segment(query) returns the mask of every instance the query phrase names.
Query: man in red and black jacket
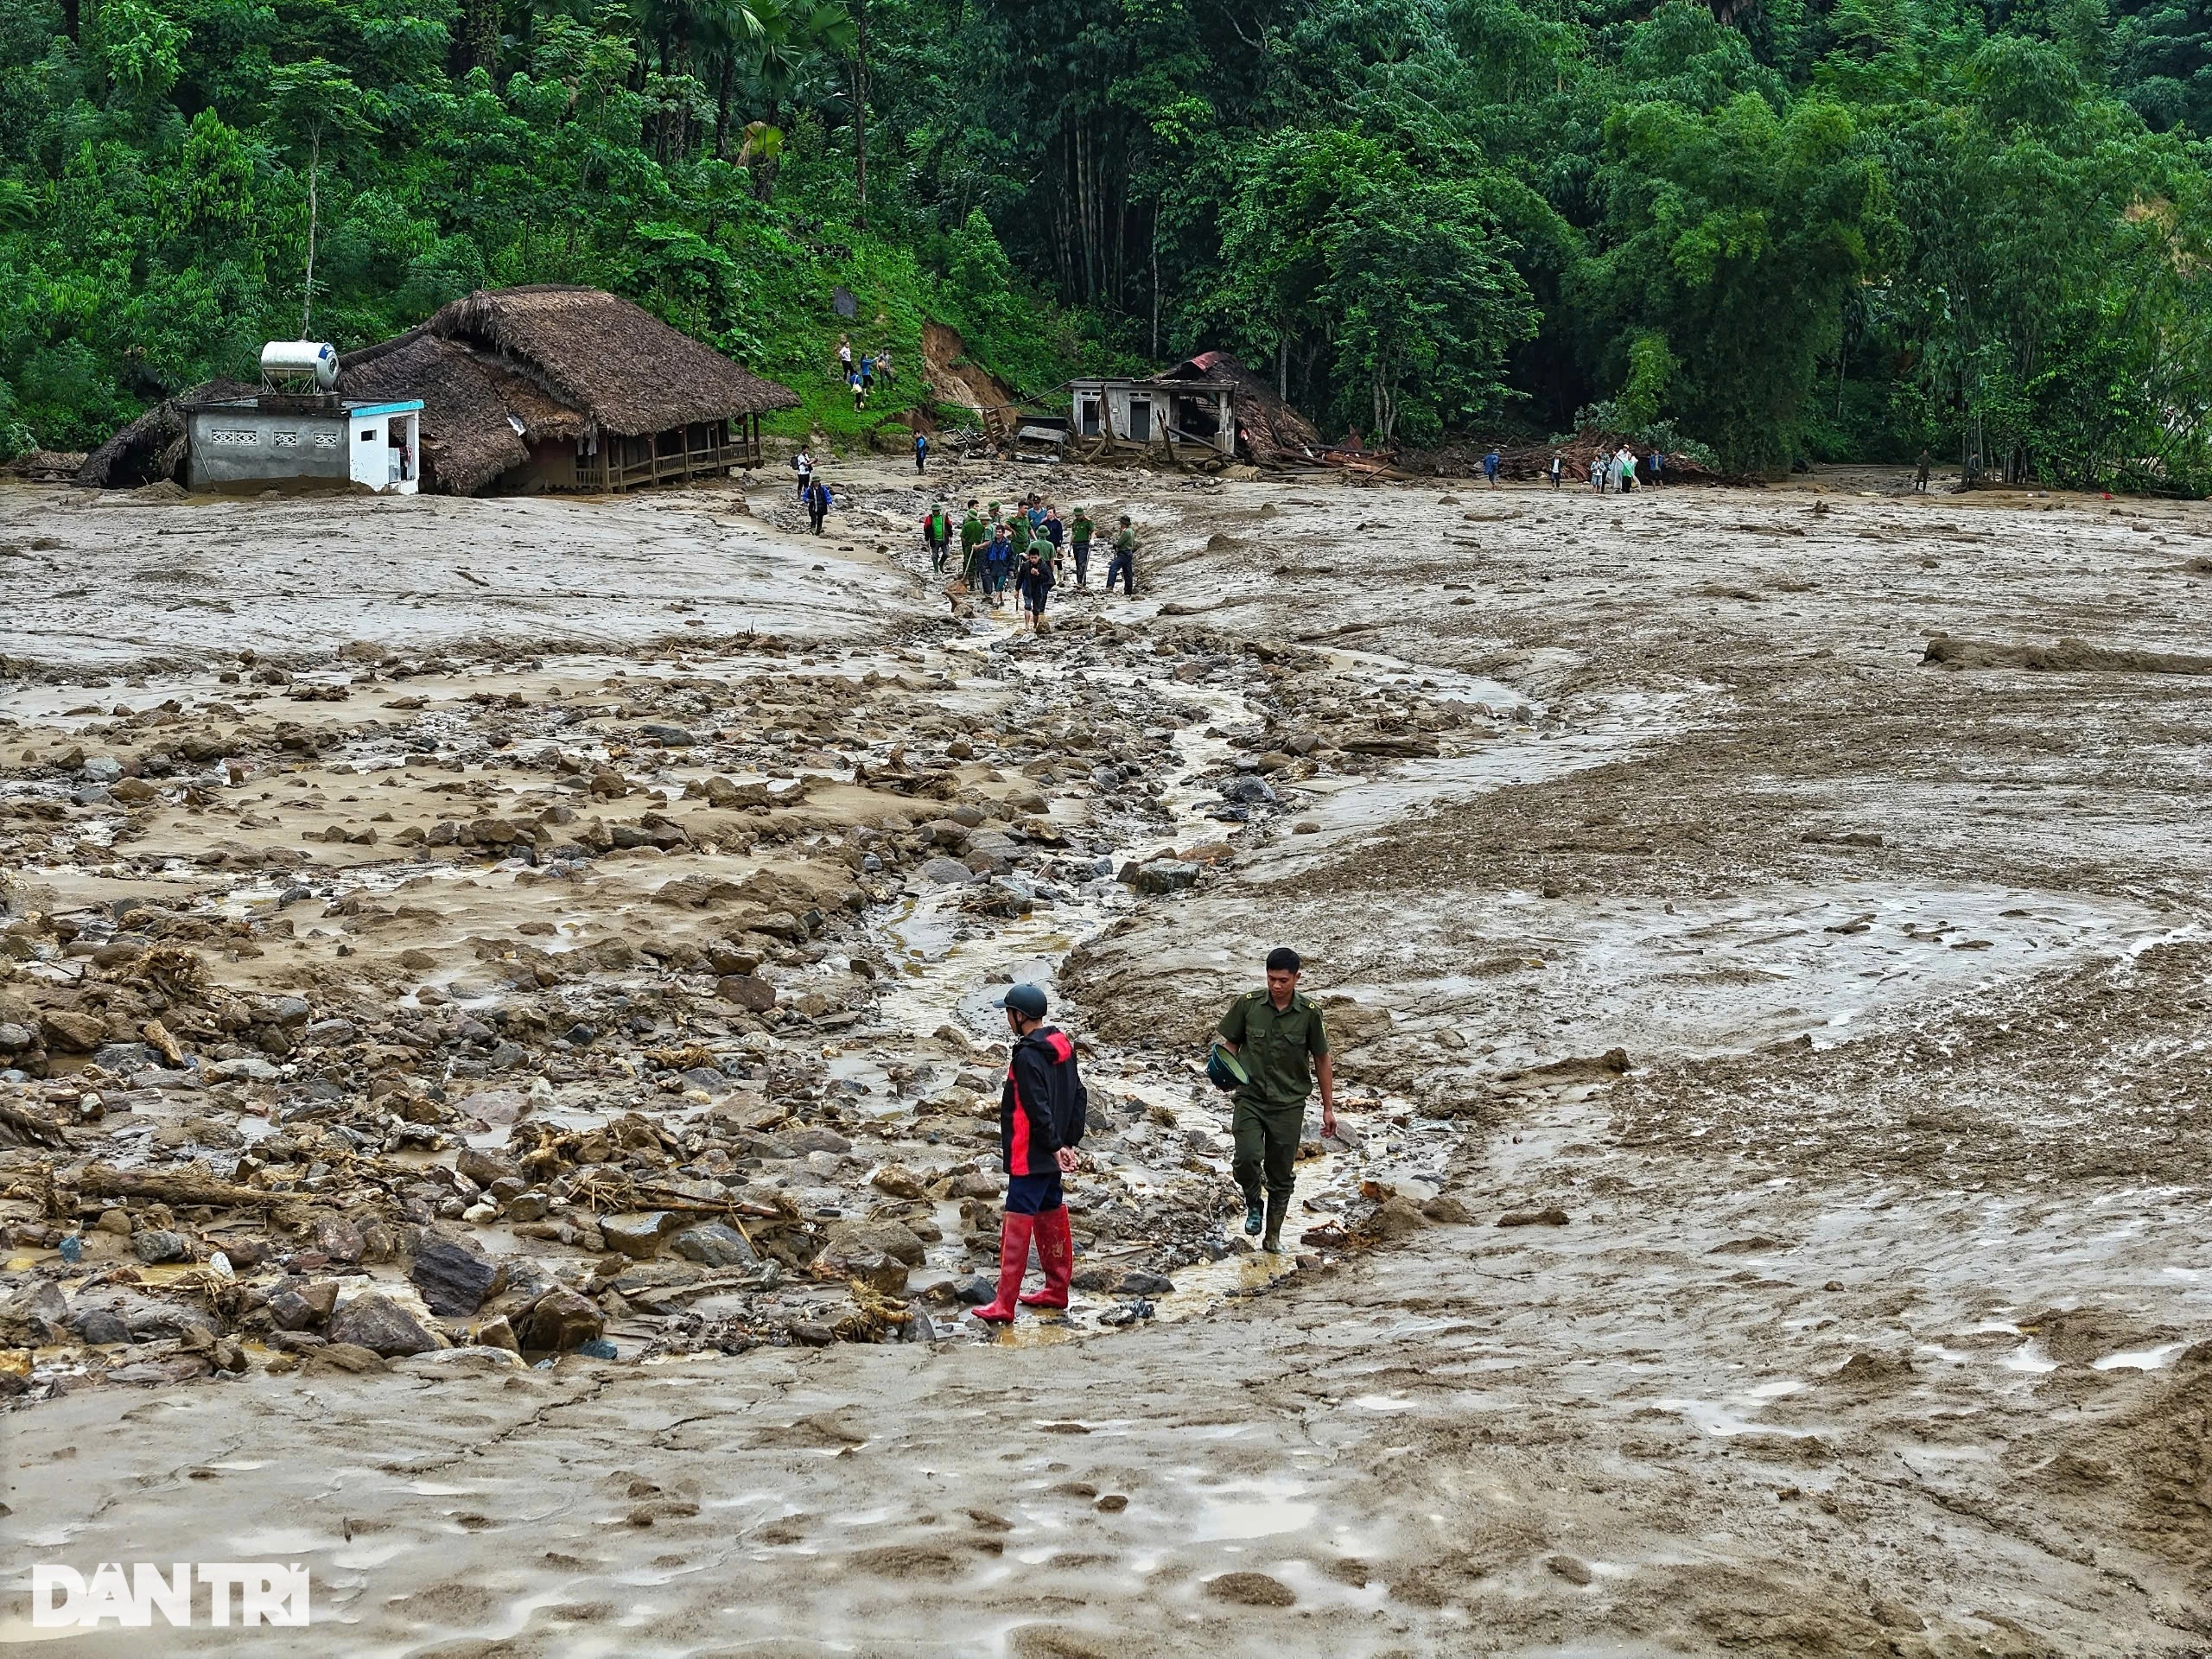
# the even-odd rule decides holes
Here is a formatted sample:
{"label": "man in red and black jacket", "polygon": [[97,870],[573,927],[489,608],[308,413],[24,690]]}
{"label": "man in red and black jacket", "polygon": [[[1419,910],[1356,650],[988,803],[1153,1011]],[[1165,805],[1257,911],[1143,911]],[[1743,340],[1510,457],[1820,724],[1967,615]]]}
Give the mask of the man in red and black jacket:
{"label": "man in red and black jacket", "polygon": [[[1009,1183],[1002,1229],[999,1281],[995,1300],[974,1311],[976,1318],[995,1323],[1012,1322],[1020,1306],[1065,1308],[1072,1268],[1072,1239],[1061,1185],[1063,1173],[1073,1171],[1086,1122],[1087,1095],[1077,1069],[1072,1042],[1064,1032],[1043,1023],[1048,1003],[1044,993],[1033,984],[1014,985],[1001,1001],[1015,1039],[1001,1100],[1001,1153]],[[1019,1295],[1033,1238],[1046,1271],[1046,1284],[1035,1294]]]}

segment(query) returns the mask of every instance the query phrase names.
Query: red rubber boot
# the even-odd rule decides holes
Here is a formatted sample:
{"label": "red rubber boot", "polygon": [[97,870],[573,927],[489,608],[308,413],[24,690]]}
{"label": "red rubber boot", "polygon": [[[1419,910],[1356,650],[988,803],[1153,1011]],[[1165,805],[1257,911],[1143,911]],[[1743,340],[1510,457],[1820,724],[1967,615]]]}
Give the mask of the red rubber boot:
{"label": "red rubber boot", "polygon": [[1000,1271],[996,1298],[991,1304],[970,1310],[974,1317],[988,1323],[1011,1323],[1016,1316],[1018,1294],[1027,1266],[1036,1217],[1009,1212],[1003,1216]]}
{"label": "red rubber boot", "polygon": [[1069,1214],[1065,1205],[1040,1213],[1036,1218],[1035,1238],[1038,1252],[1046,1273],[1046,1283],[1039,1291],[1019,1297],[1020,1305],[1038,1308],[1065,1309],[1068,1305],[1073,1249]]}

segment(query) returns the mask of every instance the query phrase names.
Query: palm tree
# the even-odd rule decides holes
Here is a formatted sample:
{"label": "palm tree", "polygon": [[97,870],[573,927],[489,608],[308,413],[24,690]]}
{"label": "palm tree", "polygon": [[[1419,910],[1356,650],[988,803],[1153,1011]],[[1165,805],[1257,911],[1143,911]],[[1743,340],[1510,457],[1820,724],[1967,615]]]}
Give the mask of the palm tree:
{"label": "palm tree", "polygon": [[714,153],[719,158],[727,159],[730,102],[741,55],[760,51],[769,36],[778,9],[774,0],[690,0],[694,37],[710,60],[719,60]]}
{"label": "palm tree", "polygon": [[808,3],[806,0],[754,0],[761,7],[765,30],[751,68],[766,107],[763,118],[748,124],[741,158],[753,171],[755,194],[762,201],[770,198],[779,163],[784,106],[797,97],[807,75],[823,58],[853,52],[857,40],[856,25],[842,3]]}

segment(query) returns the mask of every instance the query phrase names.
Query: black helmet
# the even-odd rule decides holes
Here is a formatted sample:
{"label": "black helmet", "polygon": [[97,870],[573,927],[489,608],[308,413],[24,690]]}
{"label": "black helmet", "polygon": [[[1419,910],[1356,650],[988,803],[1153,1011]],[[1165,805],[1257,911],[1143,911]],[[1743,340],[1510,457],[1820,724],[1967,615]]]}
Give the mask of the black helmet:
{"label": "black helmet", "polygon": [[1217,1042],[1210,1051],[1206,1068],[1208,1078],[1217,1089],[1225,1092],[1232,1092],[1249,1084],[1250,1077],[1236,1056]]}
{"label": "black helmet", "polygon": [[1009,1009],[1028,1018],[1043,1019],[1047,1009],[1047,1000],[1044,992],[1034,984],[1020,983],[1011,986],[996,1005]]}

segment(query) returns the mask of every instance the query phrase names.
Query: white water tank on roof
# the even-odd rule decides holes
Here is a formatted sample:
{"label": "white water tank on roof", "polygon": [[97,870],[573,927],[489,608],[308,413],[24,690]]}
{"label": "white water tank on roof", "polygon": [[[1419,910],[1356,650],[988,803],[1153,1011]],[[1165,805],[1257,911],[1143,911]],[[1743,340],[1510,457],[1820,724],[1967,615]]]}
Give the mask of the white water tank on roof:
{"label": "white water tank on roof", "polygon": [[265,343],[261,352],[260,366],[264,378],[271,382],[288,377],[312,378],[318,387],[327,391],[334,387],[338,372],[338,354],[331,343],[303,340],[272,341]]}

